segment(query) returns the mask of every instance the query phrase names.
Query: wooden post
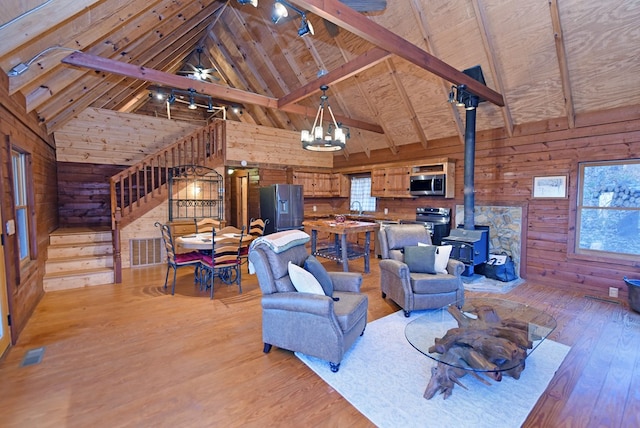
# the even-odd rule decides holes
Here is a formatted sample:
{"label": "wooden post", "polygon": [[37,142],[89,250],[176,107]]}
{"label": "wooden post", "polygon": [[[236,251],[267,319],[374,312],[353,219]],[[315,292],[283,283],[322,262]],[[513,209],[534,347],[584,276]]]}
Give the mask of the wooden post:
{"label": "wooden post", "polygon": [[114,283],[118,284],[122,282],[121,248],[120,245],[120,230],[121,212],[121,208],[117,207],[113,213],[112,225],[115,225],[112,228],[113,261],[114,271]]}

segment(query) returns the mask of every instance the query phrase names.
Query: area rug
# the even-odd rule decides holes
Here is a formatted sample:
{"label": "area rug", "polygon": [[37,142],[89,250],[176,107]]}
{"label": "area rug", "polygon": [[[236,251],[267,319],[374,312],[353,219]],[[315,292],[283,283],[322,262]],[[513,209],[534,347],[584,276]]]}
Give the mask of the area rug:
{"label": "area rug", "polygon": [[[501,382],[491,381],[491,385],[485,385],[471,375],[464,376],[461,380],[468,390],[456,385],[451,396],[444,400],[440,394],[428,401],[422,397],[431,375],[430,370],[436,363],[413,348],[405,339],[404,328],[407,323],[424,314],[433,314],[435,311],[414,311],[410,318],[405,318],[401,310],[386,317],[369,323],[364,333],[346,354],[337,373],[331,373],[328,362],[297,353],[297,357],[307,365],[373,423],[379,427],[491,427],[520,427],[569,351],[569,347],[547,339],[526,359],[526,367],[519,380],[505,376]],[[434,319],[434,328],[443,331],[455,326],[455,321]]]}

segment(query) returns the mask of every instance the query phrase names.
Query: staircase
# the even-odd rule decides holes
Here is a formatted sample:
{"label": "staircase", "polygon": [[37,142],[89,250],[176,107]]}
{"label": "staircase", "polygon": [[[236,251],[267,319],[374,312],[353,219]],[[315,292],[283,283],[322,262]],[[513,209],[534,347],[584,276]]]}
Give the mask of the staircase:
{"label": "staircase", "polygon": [[58,229],[50,234],[48,251],[43,282],[44,292],[108,284],[114,284],[113,252],[112,235],[110,228],[100,228],[86,227],[80,228]]}

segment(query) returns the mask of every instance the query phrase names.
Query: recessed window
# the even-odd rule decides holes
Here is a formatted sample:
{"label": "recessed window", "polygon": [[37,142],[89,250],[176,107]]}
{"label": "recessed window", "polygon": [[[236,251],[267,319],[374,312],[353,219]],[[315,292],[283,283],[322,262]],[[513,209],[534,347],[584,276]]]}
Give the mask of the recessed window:
{"label": "recessed window", "polygon": [[613,255],[625,257],[629,256],[634,257],[640,255],[640,158],[626,161],[604,162],[592,162],[579,164],[579,184],[577,204],[577,228],[576,253],[596,255],[606,253]]}
{"label": "recessed window", "polygon": [[371,175],[367,176],[355,176],[351,177],[350,209],[363,212],[366,211],[374,212],[376,209],[376,198],[371,196]]}
{"label": "recessed window", "polygon": [[28,178],[28,155],[12,150],[12,157],[15,206],[15,227],[18,240],[18,246],[20,261],[21,265],[30,259],[30,239],[29,235],[30,227],[29,191],[31,191]]}

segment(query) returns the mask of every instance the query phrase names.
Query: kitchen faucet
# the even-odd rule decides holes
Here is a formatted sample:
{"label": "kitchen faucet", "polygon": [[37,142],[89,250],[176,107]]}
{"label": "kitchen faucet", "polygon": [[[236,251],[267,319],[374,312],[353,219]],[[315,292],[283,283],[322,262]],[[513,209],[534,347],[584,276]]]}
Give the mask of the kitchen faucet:
{"label": "kitchen faucet", "polygon": [[351,203],[350,209],[354,210],[353,209],[354,205],[358,204],[356,205],[359,207],[358,211],[358,215],[362,215],[363,211],[362,205],[360,201],[356,200]]}

